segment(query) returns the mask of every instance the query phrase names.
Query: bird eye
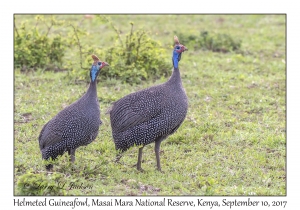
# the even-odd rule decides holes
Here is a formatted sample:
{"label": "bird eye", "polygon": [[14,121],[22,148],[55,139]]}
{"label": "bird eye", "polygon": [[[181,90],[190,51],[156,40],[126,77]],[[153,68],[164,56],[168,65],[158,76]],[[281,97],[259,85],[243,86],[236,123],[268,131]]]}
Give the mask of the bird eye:
{"label": "bird eye", "polygon": [[178,50],[181,48],[178,46],[175,48]]}
{"label": "bird eye", "polygon": [[98,62],[99,67],[101,64],[101,62]]}

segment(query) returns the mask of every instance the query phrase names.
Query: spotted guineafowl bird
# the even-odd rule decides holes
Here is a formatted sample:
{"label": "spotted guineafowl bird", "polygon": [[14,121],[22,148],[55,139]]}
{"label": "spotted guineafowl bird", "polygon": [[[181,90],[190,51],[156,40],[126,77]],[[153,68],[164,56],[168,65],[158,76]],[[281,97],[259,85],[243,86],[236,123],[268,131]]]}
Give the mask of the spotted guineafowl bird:
{"label": "spotted guineafowl bird", "polygon": [[[42,156],[43,159],[47,160],[51,157],[53,159],[67,151],[70,156],[71,163],[75,161],[75,150],[80,146],[88,145],[95,139],[98,134],[99,126],[101,125],[99,104],[97,96],[97,83],[96,79],[100,71],[103,67],[108,66],[108,64],[99,60],[96,55],[91,55],[94,61],[90,70],[90,77],[91,79],[89,87],[87,91],[83,96],[73,103],[65,108],[61,111],[47,123],[43,127],[39,136],[39,145]],[[53,168],[52,164],[48,164],[45,168],[49,171]]]}
{"label": "spotted guineafowl bird", "polygon": [[130,94],[113,103],[109,111],[113,137],[116,150],[121,151],[117,156],[117,162],[121,157],[123,152],[135,145],[139,146],[137,169],[142,171],[141,164],[143,147],[148,144],[155,142],[155,150],[157,165],[157,169],[161,172],[160,157],[160,145],[162,141],[177,130],[184,120],[186,116],[188,107],[188,100],[184,89],[182,85],[178,64],[180,60],[182,52],[186,51],[187,49],[184,45],[180,44],[178,39],[175,35],[174,39],[175,43],[172,60],[173,60],[173,71],[172,75],[167,82],[136,92]]}

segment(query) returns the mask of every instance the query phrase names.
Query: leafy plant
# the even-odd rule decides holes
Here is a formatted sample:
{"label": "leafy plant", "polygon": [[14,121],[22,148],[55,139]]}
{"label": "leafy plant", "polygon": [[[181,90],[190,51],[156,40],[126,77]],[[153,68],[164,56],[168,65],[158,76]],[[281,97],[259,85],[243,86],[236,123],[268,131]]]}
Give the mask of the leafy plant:
{"label": "leafy plant", "polygon": [[[112,66],[109,72],[103,72],[103,76],[114,77],[130,83],[138,83],[142,80],[159,78],[161,76],[167,76],[170,72],[171,66],[171,62],[166,62],[166,53],[159,43],[153,40],[148,37],[146,31],[140,30],[135,32],[131,31],[126,37],[125,47],[121,48],[119,47],[115,47],[109,48],[106,52],[106,60],[113,65]],[[132,26],[133,29],[133,23]]]}
{"label": "leafy plant", "polygon": [[[134,24],[130,22],[131,26],[131,31],[126,36],[126,40],[124,46],[122,41],[115,44],[115,46],[105,49],[101,52],[96,50],[97,55],[98,54],[105,59],[104,60],[110,64],[109,68],[102,69],[100,76],[102,79],[113,78],[132,84],[140,83],[142,81],[148,79],[156,79],[162,76],[170,75],[171,71],[171,62],[167,62],[167,56],[166,50],[162,47],[160,43],[150,38],[149,37],[146,31],[142,30],[133,31]],[[85,66],[90,66],[90,58],[88,57],[85,61]],[[95,49],[90,49],[90,52],[95,52]]]}
{"label": "leafy plant", "polygon": [[213,195],[214,193],[214,185],[218,184],[217,183],[217,181],[212,178],[209,177],[207,178],[200,176],[198,178],[198,186],[204,193],[204,195]]}
{"label": "leafy plant", "polygon": [[[160,44],[149,37],[146,31],[142,30],[133,31],[134,24],[131,22],[131,29],[130,33],[126,35],[126,42],[123,41],[119,31],[107,17],[102,15],[98,16],[105,24],[109,23],[117,35],[117,41],[114,46],[105,49],[98,50],[94,43],[83,43],[82,41],[89,33],[80,27],[81,21],[77,25],[72,22],[67,23],[57,20],[52,16],[50,20],[38,15],[36,18],[36,22],[35,26],[27,26],[24,21],[19,29],[15,26],[15,45],[14,60],[15,68],[20,68],[24,70],[29,69],[35,70],[38,68],[46,69],[63,68],[69,71],[68,78],[83,80],[89,81],[89,76],[86,71],[82,71],[82,69],[89,69],[91,64],[90,54],[98,54],[104,60],[110,64],[110,67],[103,69],[100,75],[101,79],[115,79],[132,84],[139,83],[143,80],[150,79],[155,79],[160,77],[170,75],[171,62],[167,62],[165,49]],[[62,36],[58,34],[50,36],[50,32],[53,26],[63,26],[68,32]],[[40,22],[46,25],[46,30],[43,34],[38,26]],[[71,48],[73,53],[63,60],[67,48]]]}
{"label": "leafy plant", "polygon": [[43,16],[36,16],[36,24],[34,27],[30,26],[26,26],[25,22],[22,23],[20,28],[17,28],[15,23],[14,25],[15,29],[14,38],[15,36],[14,62],[15,68],[20,68],[23,70],[42,68],[46,68],[52,66],[62,66],[62,59],[65,53],[66,44],[62,37],[58,34],[52,37],[49,36],[49,32],[54,25],[60,25],[63,23],[56,20],[53,16],[50,21],[51,22],[49,26],[47,25],[49,31],[42,33],[38,30],[37,25],[41,22],[45,23]]}

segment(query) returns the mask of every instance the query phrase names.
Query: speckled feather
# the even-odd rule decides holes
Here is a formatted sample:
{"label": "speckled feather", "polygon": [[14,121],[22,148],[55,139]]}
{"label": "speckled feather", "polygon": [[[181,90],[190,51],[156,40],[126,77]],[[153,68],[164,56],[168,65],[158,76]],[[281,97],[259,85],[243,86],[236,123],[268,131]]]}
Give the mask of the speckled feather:
{"label": "speckled feather", "polygon": [[97,94],[92,92],[94,92],[91,87],[89,91],[85,94],[78,100],[72,104],[61,111],[45,125],[40,134],[39,138],[40,150],[42,151],[42,155],[44,159],[48,159],[50,157],[54,158],[58,155],[62,154],[66,151],[72,149],[78,148],[80,146],[86,145],[92,142],[96,137],[98,133],[99,127],[101,125],[99,103],[97,98]]}
{"label": "speckled feather", "polygon": [[188,107],[188,100],[184,89],[182,86],[179,69],[174,68],[171,78],[166,83],[148,88],[128,95],[115,102],[109,111],[110,113],[112,132],[116,149],[118,150],[125,151],[134,145],[146,145],[151,143],[161,137],[165,138],[169,135],[175,132],[184,120],[186,116]]}

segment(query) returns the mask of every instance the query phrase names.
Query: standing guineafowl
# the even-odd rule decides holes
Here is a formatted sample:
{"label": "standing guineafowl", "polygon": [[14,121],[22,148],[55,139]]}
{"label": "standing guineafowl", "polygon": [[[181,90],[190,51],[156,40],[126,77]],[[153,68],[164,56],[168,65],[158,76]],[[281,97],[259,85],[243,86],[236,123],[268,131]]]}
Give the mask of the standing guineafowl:
{"label": "standing guineafowl", "polygon": [[[101,125],[99,104],[97,96],[97,84],[96,79],[100,71],[104,67],[109,65],[105,62],[101,62],[97,56],[92,55],[94,62],[91,67],[90,74],[91,81],[87,92],[79,99],[61,111],[47,123],[43,127],[39,136],[39,145],[43,159],[47,160],[51,157],[53,159],[67,151],[70,156],[70,161],[75,162],[75,150],[80,146],[87,145],[93,141],[98,134],[99,126]],[[52,170],[52,164],[48,164],[45,169]]]}
{"label": "standing guineafowl", "polygon": [[[128,95],[114,102],[110,110],[109,109],[113,137],[116,150],[123,152],[135,145],[140,145],[138,157],[137,168],[139,170],[143,170],[141,167],[142,153],[143,147],[148,144],[155,142],[155,150],[157,165],[157,169],[161,172],[160,159],[160,145],[162,141],[177,130],[186,117],[188,106],[188,100],[184,89],[182,85],[178,64],[181,57],[181,53],[188,49],[184,45],[180,44],[178,39],[175,35],[174,39],[175,43],[172,60],[173,60],[173,73],[169,80],[165,83],[142,90]],[[117,162],[121,157],[121,152],[117,157]]]}

